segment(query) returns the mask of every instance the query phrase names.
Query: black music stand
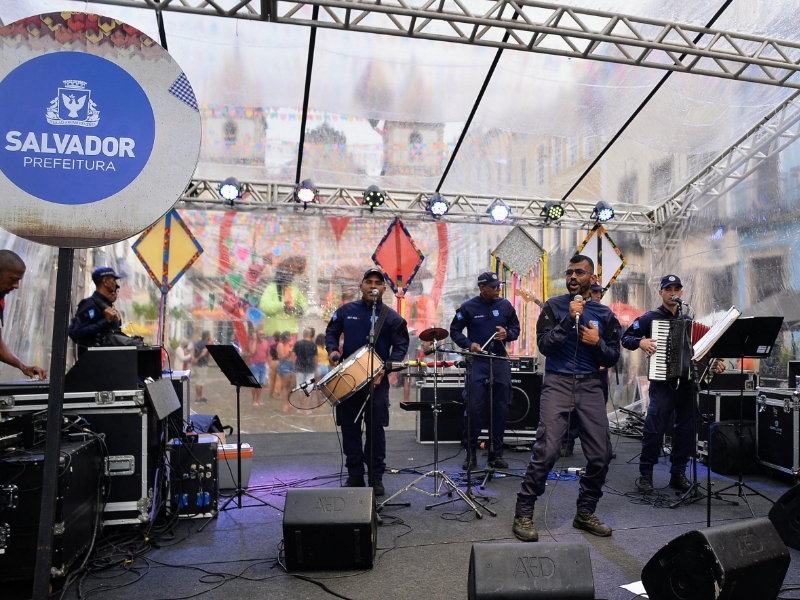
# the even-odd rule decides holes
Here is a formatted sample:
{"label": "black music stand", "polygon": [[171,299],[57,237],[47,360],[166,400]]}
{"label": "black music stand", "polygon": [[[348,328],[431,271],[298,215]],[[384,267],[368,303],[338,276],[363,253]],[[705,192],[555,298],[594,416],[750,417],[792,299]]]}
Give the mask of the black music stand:
{"label": "black music stand", "polygon": [[[770,356],[783,322],[783,317],[739,317],[720,337],[708,351],[707,356],[714,358],[738,358],[740,362],[740,416],[739,423],[740,429],[738,453],[739,457],[739,471],[737,481],[713,494],[718,495],[734,495],[744,500],[754,518],[755,516],[744,489],[773,503],[773,501],[748,485],[743,480],[742,464],[743,438],[744,358],[765,358]],[[711,437],[709,433],[709,453],[708,478],[710,491]],[[710,527],[710,494],[707,508],[708,522]],[[735,494],[726,491],[733,488],[737,490]]]}
{"label": "black music stand", "polygon": [[246,495],[264,505],[269,506],[283,513],[280,508],[244,490],[241,485],[242,477],[241,442],[240,395],[240,387],[257,388],[262,387],[257,380],[237,350],[233,345],[211,345],[206,346],[207,350],[231,385],[236,386],[236,414],[237,436],[237,478],[235,492],[218,510],[222,511],[227,510],[228,505],[235,499],[237,500],[235,508],[243,508],[242,495]]}

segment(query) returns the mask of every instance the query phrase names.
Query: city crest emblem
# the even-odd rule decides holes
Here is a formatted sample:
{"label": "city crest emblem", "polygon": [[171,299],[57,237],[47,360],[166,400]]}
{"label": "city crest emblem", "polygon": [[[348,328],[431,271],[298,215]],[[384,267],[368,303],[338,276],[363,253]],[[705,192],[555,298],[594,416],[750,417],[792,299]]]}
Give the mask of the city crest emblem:
{"label": "city crest emblem", "polygon": [[46,112],[46,120],[52,125],[75,125],[83,127],[94,127],[99,123],[100,113],[97,109],[96,105],[91,99],[91,90],[86,89],[86,82],[78,80],[63,80],[64,87],[59,87],[56,98],[52,100]]}

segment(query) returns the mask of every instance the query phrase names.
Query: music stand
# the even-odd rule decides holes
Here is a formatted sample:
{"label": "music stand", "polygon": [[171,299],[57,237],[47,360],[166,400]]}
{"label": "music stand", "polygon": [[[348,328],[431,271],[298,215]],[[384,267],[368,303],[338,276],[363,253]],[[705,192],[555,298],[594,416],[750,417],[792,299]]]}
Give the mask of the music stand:
{"label": "music stand", "polygon": [[[708,351],[708,356],[715,358],[738,358],[740,362],[740,393],[739,446],[738,450],[739,466],[738,478],[736,482],[716,492],[715,495],[735,495],[743,499],[754,518],[755,516],[744,489],[773,503],[773,501],[748,485],[743,480],[742,464],[743,438],[744,358],[765,358],[770,356],[783,322],[783,317],[739,317],[721,336]],[[709,434],[709,454],[708,477],[710,491],[711,437]],[[709,493],[708,520],[710,524],[710,495]],[[731,488],[736,488],[736,493],[724,493]]]}
{"label": "music stand", "polygon": [[233,345],[209,345],[205,347],[231,385],[236,386],[236,414],[237,436],[237,478],[235,492],[218,510],[222,511],[227,510],[228,505],[235,499],[237,500],[235,508],[243,508],[242,495],[246,495],[262,504],[283,512],[280,508],[244,490],[241,485],[242,477],[241,442],[240,393],[241,387],[256,388],[262,387],[257,380],[237,350]]}

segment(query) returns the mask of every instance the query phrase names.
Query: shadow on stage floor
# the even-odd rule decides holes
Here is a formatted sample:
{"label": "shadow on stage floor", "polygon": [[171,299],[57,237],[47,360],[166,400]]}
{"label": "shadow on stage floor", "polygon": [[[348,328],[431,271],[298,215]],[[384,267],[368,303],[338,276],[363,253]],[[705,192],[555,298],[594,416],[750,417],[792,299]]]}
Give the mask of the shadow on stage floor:
{"label": "shadow on stage floor", "polygon": [[[264,505],[223,512],[198,534],[202,521],[189,519],[178,522],[172,538],[162,538],[145,557],[84,580],[81,591],[84,596],[119,600],[200,598],[209,599],[317,599],[334,597],[320,586],[285,573],[276,563],[282,536],[282,514]],[[303,573],[343,597],[355,599],[462,599],[467,597],[468,561],[472,542],[515,541],[511,529],[518,478],[494,478],[485,491],[499,516],[475,519],[462,502],[425,511],[430,497],[411,491],[401,497],[413,505],[401,508],[387,507],[382,513],[385,523],[379,528],[377,565],[368,572]],[[634,461],[639,449],[638,439],[613,438],[617,455],[612,464],[597,515],[614,529],[613,537],[597,538],[572,528],[578,481],[550,481],[546,495],[536,507],[535,522],[542,541],[575,541],[589,546],[597,598],[631,599],[635,596],[619,586],[640,580],[642,567],[664,544],[685,531],[706,527],[705,502],[672,509],[642,502],[641,495],[633,493],[638,466]],[[287,485],[338,486],[341,458],[336,433],[254,434],[243,439],[256,448],[249,491],[282,508]],[[433,446],[417,444],[411,431],[388,431],[388,466],[393,470],[383,478],[388,496],[408,483],[420,472],[429,471],[433,456]],[[759,475],[746,477],[751,486],[775,500],[793,484],[790,479]],[[712,524],[752,518],[746,505],[733,506],[712,502]],[[463,459],[456,445],[440,445],[443,470],[456,475]],[[529,452],[508,451],[506,457],[512,470],[524,470]],[[800,583],[800,568],[795,550],[785,584]],[[757,516],[766,516],[772,504],[756,496],[750,501]],[[574,455],[559,462],[557,467],[582,466],[583,457],[578,445]],[[663,461],[655,470],[655,485],[666,486],[670,475]],[[712,475],[717,487],[727,486],[734,479]],[[78,598],[77,585],[71,586],[64,598]],[[665,486],[659,490],[671,499],[676,496]],[[705,479],[705,468],[699,467],[701,479]],[[420,484],[430,490],[431,481]]]}

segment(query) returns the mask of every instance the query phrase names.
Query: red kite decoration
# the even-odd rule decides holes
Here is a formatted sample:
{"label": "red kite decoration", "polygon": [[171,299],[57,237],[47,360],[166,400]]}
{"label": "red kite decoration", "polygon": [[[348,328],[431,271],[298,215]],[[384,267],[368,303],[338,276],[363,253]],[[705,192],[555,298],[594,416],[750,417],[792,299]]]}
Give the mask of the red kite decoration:
{"label": "red kite decoration", "polygon": [[404,294],[412,281],[425,258],[417,247],[401,220],[397,216],[388,227],[387,232],[378,245],[372,259],[386,274],[386,279],[396,295],[400,289]]}

